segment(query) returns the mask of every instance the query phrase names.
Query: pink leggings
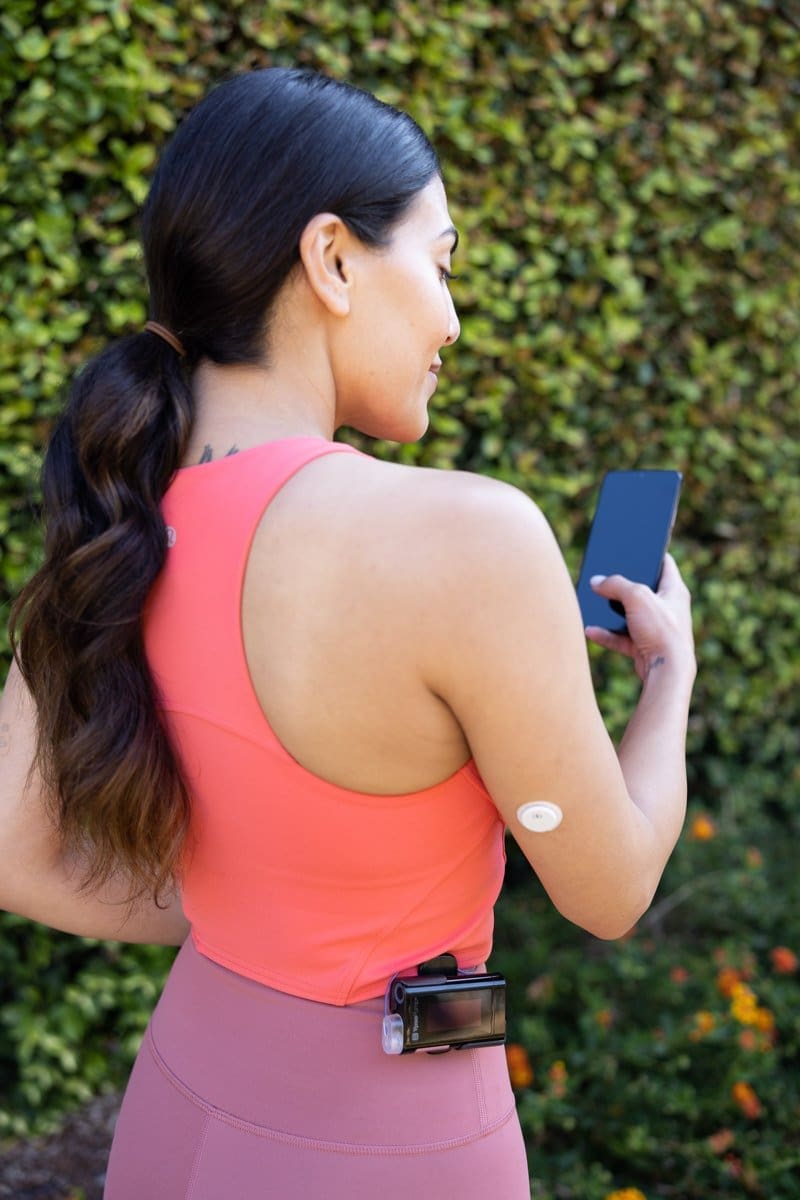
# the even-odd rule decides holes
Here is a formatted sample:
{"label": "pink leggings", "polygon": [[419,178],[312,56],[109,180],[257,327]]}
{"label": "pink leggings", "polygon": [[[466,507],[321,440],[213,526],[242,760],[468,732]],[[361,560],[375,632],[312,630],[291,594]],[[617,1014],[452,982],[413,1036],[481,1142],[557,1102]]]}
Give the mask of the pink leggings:
{"label": "pink leggings", "polygon": [[137,1058],[118,1120],[103,1200],[426,1200],[430,1197],[457,1196],[462,1200],[531,1200],[525,1152],[502,1047],[428,1055],[386,1056],[380,1046],[382,998],[342,1008],[299,999],[271,989],[226,970],[199,954],[189,940],[178,956]]}

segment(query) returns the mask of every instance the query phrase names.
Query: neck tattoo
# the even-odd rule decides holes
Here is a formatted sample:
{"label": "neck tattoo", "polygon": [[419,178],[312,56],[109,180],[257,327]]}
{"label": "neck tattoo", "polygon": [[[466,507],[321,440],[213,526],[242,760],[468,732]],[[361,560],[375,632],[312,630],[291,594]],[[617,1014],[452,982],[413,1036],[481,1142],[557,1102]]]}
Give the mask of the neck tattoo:
{"label": "neck tattoo", "polygon": [[[199,465],[213,461],[214,457],[212,446],[209,444],[205,444],[202,454],[199,460]],[[228,457],[238,453],[238,447],[235,443],[226,453],[223,457]]]}

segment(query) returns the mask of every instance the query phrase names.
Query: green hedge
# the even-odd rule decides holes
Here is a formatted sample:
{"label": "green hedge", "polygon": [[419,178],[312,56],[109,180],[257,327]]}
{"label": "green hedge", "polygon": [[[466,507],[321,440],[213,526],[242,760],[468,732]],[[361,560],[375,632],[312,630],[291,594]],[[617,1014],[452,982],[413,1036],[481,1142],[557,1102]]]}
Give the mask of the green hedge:
{"label": "green hedge", "polygon": [[[417,447],[370,443],[378,456],[492,473],[525,489],[543,505],[575,570],[601,474],[611,466],[675,466],[686,476],[674,547],[695,595],[700,672],[690,734],[691,814],[710,813],[715,837],[681,844],[659,894],[680,900],[639,940],[601,949],[555,916],[518,866],[498,915],[498,949],[518,998],[513,1036],[531,1055],[567,1064],[570,1113],[552,1107],[538,1066],[519,1103],[541,1196],[603,1197],[615,1187],[637,1186],[648,1196],[797,1195],[764,1157],[788,1166],[797,1120],[797,977],[771,974],[769,951],[782,944],[800,953],[799,893],[790,855],[800,827],[800,605],[796,584],[800,522],[800,18],[789,0],[535,0],[371,3],[108,0],[7,0],[0,18],[0,108],[5,145],[0,166],[0,583],[8,600],[37,561],[36,478],[41,450],[70,372],[111,337],[137,327],[146,316],[135,218],[159,144],[207,86],[236,69],[301,62],[346,78],[408,108],[437,142],[461,242],[454,295],[462,320],[462,340],[448,352],[427,438]],[[67,1003],[46,1019],[59,1045],[16,1040],[17,1015],[0,1042],[6,1127],[45,1116],[100,1084],[97,1053],[104,1055],[110,1084],[120,1081],[151,996],[137,1007],[129,979],[165,969],[168,953],[95,947],[7,920],[3,989],[20,1011],[34,1012],[43,954],[58,988],[91,992],[102,976],[111,988],[95,1015]],[[717,983],[713,954],[719,949],[764,982],[779,1030],[768,1052],[745,1051]],[[612,731],[620,731],[636,690],[623,664],[593,651],[598,688]],[[595,994],[613,996],[626,1018],[607,1027],[599,1063],[586,1017]],[[744,1081],[761,1086],[764,1117],[747,1117],[730,1096],[732,1062]],[[664,991],[668,964],[692,961],[690,990]],[[694,1010],[720,1012],[711,1040],[692,1041]],[[550,972],[556,980],[550,1003],[528,997],[531,981]],[[704,1139],[730,1127],[733,1147],[717,1154]],[[666,1039],[654,1044],[640,1033],[661,1023]]]}

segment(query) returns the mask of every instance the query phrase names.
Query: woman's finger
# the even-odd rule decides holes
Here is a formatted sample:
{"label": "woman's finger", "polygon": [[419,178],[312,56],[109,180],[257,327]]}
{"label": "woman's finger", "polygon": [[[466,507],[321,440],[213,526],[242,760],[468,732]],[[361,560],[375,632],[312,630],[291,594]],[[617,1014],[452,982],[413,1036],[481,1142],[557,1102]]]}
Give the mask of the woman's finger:
{"label": "woman's finger", "polygon": [[635,650],[634,646],[630,638],[622,634],[617,634],[598,626],[587,626],[584,631],[587,639],[607,649],[617,651],[629,657],[633,657]]}
{"label": "woman's finger", "polygon": [[657,591],[660,596],[672,590],[678,584],[682,582],[682,578],[678,567],[672,555],[667,553],[664,559],[662,571]]}

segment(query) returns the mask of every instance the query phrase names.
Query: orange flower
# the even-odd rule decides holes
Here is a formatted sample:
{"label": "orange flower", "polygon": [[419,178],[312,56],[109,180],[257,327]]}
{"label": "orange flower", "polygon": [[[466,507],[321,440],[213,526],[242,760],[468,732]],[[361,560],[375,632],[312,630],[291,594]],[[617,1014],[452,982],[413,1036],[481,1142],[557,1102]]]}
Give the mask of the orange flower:
{"label": "orange flower", "polygon": [[694,1018],[694,1026],[689,1035],[692,1041],[696,1041],[700,1040],[714,1029],[716,1022],[714,1014],[706,1010],[702,1010],[695,1013]]}
{"label": "orange flower", "polygon": [[717,828],[713,820],[706,814],[699,814],[694,817],[690,827],[690,836],[692,840],[703,841],[711,840],[716,836]]}
{"label": "orange flower", "polygon": [[772,962],[773,968],[778,974],[794,974],[798,969],[799,963],[797,955],[790,949],[784,946],[780,946],[773,948],[770,952],[770,958]]}
{"label": "orange flower", "polygon": [[689,973],[683,966],[674,966],[670,972],[670,978],[672,982],[679,984],[683,984],[687,982],[689,978]]}
{"label": "orange flower", "polygon": [[771,1031],[757,1031],[751,1028],[745,1028],[740,1031],[738,1038],[739,1045],[747,1052],[753,1052],[758,1051],[765,1052],[772,1046],[774,1039]]}
{"label": "orange flower", "polygon": [[637,1188],[624,1188],[606,1194],[605,1200],[646,1200],[646,1196]]}
{"label": "orange flower", "polygon": [[717,987],[721,994],[727,998],[731,997],[735,987],[740,984],[742,977],[741,972],[733,967],[725,966],[717,973]]}
{"label": "orange flower", "polygon": [[566,1083],[568,1074],[565,1063],[561,1060],[557,1060],[551,1066],[548,1071],[548,1076],[551,1082],[551,1093],[557,1098],[563,1098],[566,1092]]}
{"label": "orange flower", "polygon": [[761,1113],[761,1104],[753,1088],[747,1082],[737,1081],[732,1088],[732,1096],[734,1101],[748,1119],[756,1119]]}
{"label": "orange flower", "polygon": [[775,1028],[775,1019],[773,1013],[767,1008],[762,1006],[758,1006],[755,1011],[753,1018],[753,1024],[757,1029],[766,1034],[771,1034]]}
{"label": "orange flower", "polygon": [[748,847],[745,854],[745,863],[747,867],[753,870],[759,869],[763,866],[764,860],[762,852],[757,847]]}
{"label": "orange flower", "polygon": [[713,1153],[718,1155],[722,1155],[731,1147],[734,1142],[735,1138],[733,1131],[727,1128],[723,1128],[716,1133],[709,1136],[707,1140],[709,1146]]}
{"label": "orange flower", "polygon": [[610,1028],[614,1020],[614,1016],[612,1010],[608,1008],[604,1008],[595,1012],[595,1020],[598,1026],[604,1029]]}
{"label": "orange flower", "polygon": [[742,982],[738,982],[732,985],[730,995],[732,1016],[742,1024],[748,1025],[755,1024],[755,1016],[758,1006],[755,994],[749,986]]}
{"label": "orange flower", "polygon": [[732,985],[730,1010],[732,1016],[741,1024],[754,1027],[766,1033],[773,1032],[775,1023],[774,1017],[770,1010],[758,1005],[755,993],[745,983],[739,982]]}
{"label": "orange flower", "polygon": [[521,1044],[511,1043],[506,1046],[506,1056],[512,1088],[519,1090],[529,1087],[533,1081],[534,1075],[527,1052]]}

